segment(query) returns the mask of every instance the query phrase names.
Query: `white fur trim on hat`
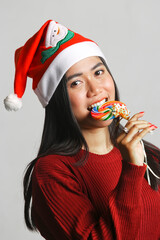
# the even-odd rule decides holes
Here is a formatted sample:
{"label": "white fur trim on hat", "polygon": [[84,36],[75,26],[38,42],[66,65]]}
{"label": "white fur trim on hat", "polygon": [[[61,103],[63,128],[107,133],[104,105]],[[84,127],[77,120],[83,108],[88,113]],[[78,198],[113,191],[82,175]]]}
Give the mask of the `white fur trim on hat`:
{"label": "white fur trim on hat", "polygon": [[22,105],[22,101],[21,98],[17,98],[19,97],[15,94],[13,93],[11,94],[4,99],[4,103],[5,107],[8,111],[16,111],[20,109],[21,109]]}

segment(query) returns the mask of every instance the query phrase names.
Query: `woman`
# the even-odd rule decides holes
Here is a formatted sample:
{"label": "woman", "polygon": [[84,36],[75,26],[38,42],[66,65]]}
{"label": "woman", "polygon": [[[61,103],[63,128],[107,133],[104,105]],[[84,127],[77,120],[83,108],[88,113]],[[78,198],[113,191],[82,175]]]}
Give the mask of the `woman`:
{"label": "woman", "polygon": [[[45,239],[131,239],[160,239],[160,226],[159,222],[160,210],[159,178],[150,173],[151,187],[147,181],[147,167],[144,163],[144,151],[141,139],[157,126],[141,119],[145,112],[135,114],[127,123],[124,131],[118,119],[103,121],[94,120],[91,116],[90,111],[94,105],[102,101],[119,100],[117,87],[106,64],[105,58],[99,48],[94,42],[68,30],[63,26],[53,21],[48,21],[37,34],[32,37],[23,48],[16,52],[16,64],[15,91],[18,103],[23,93],[26,79],[23,79],[23,84],[19,93],[20,78],[24,73],[33,78],[33,87],[45,109],[45,118],[44,129],[41,144],[37,158],[29,164],[24,180],[25,216],[26,223],[29,229],[38,229]],[[160,175],[159,164],[160,151],[150,144],[145,143],[148,160],[148,164],[156,175]],[[13,105],[13,95],[12,104],[5,102],[8,108],[13,109],[20,108],[17,103]],[[42,56],[40,63],[38,56]]]}

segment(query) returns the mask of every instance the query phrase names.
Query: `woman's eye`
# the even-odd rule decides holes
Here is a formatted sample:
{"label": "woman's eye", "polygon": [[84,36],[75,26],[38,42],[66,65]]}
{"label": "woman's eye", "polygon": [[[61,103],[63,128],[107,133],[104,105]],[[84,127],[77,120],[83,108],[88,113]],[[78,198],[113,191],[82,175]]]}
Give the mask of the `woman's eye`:
{"label": "woman's eye", "polygon": [[80,84],[80,82],[81,81],[77,80],[71,83],[71,87],[74,87]]}
{"label": "woman's eye", "polygon": [[95,75],[100,75],[105,71],[101,70],[99,70],[95,72]]}

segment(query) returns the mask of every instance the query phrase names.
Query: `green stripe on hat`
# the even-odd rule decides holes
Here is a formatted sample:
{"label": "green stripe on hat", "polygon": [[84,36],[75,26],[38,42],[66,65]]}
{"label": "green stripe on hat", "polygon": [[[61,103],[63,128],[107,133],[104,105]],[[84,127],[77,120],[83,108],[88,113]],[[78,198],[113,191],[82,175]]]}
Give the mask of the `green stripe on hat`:
{"label": "green stripe on hat", "polygon": [[68,31],[68,32],[65,38],[58,42],[56,46],[48,49],[44,51],[41,53],[42,57],[41,62],[43,63],[57,51],[61,45],[65,43],[74,37],[74,32],[73,32],[69,30]]}

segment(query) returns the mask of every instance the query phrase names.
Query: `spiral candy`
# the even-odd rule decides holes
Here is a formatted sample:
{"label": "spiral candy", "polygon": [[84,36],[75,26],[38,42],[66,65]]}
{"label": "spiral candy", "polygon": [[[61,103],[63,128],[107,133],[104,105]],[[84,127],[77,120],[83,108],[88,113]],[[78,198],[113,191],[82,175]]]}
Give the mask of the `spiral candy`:
{"label": "spiral candy", "polygon": [[102,104],[103,105],[93,107],[92,112],[91,110],[91,115],[94,119],[103,121],[113,119],[119,117],[123,118],[127,120],[129,119],[129,115],[130,111],[127,108],[125,104],[119,101],[109,101]]}

